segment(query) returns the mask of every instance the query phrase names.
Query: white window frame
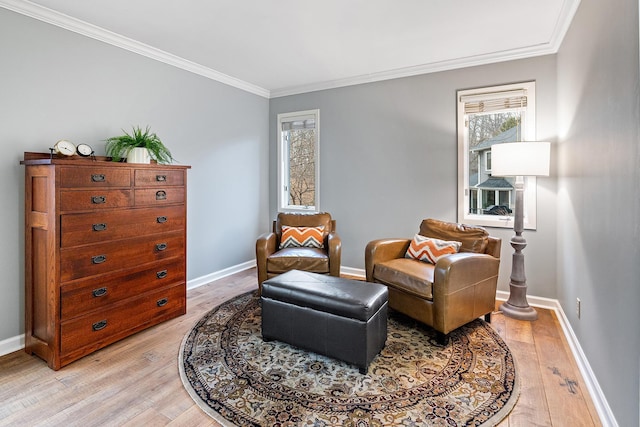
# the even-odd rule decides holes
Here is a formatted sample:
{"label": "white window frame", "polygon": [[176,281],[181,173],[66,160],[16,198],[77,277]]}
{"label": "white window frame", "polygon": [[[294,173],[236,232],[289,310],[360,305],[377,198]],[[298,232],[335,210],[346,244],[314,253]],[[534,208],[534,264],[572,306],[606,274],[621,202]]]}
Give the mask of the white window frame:
{"label": "white window frame", "polygon": [[491,150],[487,150],[484,154],[485,160],[484,158],[485,171],[487,172],[491,172],[491,168],[489,165],[491,158]]}
{"label": "white window frame", "polygon": [[[527,106],[523,116],[521,129],[522,135],[521,141],[535,141],[536,120],[535,115],[536,108],[535,95],[535,81],[525,82],[457,91],[457,124],[458,146],[458,221],[467,224],[491,227],[514,228],[514,218],[513,213],[507,216],[474,214],[470,213],[469,198],[470,191],[469,184],[469,159],[467,118],[465,114],[463,98],[473,97],[478,100],[482,98],[495,99],[501,92],[524,91],[527,97]],[[524,229],[535,230],[537,226],[536,207],[537,200],[536,193],[536,177],[524,177]]]}
{"label": "white window frame", "polygon": [[[320,202],[319,198],[320,190],[320,111],[319,109],[294,112],[282,113],[277,115],[278,164],[278,210],[281,212],[320,212]],[[282,124],[291,121],[314,119],[316,135],[314,153],[315,151],[315,188],[314,192],[315,198],[314,206],[301,206],[289,204],[289,192],[287,187],[289,170],[288,163],[288,146],[282,137]]]}

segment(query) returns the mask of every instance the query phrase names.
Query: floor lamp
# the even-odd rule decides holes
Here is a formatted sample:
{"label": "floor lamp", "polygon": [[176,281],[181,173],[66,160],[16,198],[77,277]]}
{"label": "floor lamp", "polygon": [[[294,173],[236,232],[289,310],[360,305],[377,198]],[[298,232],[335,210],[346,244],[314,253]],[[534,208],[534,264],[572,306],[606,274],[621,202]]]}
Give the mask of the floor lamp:
{"label": "floor lamp", "polygon": [[510,242],[515,251],[512,258],[512,270],[510,278],[510,294],[507,302],[501,305],[500,310],[508,317],[523,320],[537,320],[537,312],[528,304],[526,295],[527,287],[524,266],[524,255],[522,251],[526,246],[526,241],[522,236],[523,228],[523,208],[524,176],[549,176],[550,142],[516,142],[509,143],[494,144],[491,148],[492,176],[516,177],[515,186],[515,214],[514,227],[515,235]]}

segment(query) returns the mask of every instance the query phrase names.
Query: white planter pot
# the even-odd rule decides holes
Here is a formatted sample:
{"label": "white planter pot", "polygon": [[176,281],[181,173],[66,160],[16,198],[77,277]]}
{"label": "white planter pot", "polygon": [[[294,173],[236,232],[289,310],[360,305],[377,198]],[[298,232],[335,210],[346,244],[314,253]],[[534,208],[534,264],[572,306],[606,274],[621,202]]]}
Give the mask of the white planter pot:
{"label": "white planter pot", "polygon": [[150,164],[151,158],[147,149],[143,147],[135,147],[128,152],[127,157],[127,163],[135,163]]}

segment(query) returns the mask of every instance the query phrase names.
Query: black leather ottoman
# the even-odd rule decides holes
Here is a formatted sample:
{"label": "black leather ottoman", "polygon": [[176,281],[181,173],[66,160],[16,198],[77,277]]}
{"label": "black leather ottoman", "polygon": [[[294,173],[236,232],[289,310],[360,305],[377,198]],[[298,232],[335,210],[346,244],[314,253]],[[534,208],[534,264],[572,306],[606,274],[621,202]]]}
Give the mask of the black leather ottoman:
{"label": "black leather ottoman", "polygon": [[365,374],[370,363],[385,345],[387,334],[387,308],[388,292],[387,287],[383,285],[294,270],[263,281],[261,298],[262,306],[262,334],[264,341],[277,340],[355,365]]}

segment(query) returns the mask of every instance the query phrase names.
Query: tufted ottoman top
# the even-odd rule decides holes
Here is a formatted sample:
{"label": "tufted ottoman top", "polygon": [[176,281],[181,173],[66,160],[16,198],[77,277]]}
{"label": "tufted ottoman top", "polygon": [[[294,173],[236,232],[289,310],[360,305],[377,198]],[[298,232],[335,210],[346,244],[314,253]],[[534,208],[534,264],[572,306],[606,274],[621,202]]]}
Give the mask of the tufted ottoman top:
{"label": "tufted ottoman top", "polygon": [[262,293],[262,298],[267,298],[340,316],[365,321],[369,320],[388,300],[388,290],[384,285],[295,270],[284,273],[263,282]]}

